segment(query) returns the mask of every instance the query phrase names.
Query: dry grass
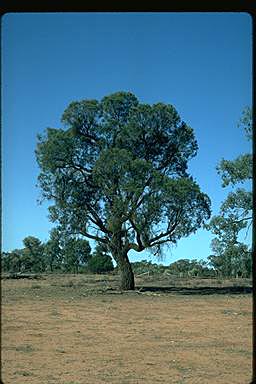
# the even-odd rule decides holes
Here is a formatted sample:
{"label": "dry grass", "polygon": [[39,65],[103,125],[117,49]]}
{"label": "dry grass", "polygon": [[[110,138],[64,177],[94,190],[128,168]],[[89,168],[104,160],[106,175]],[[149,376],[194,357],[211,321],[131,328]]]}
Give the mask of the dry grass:
{"label": "dry grass", "polygon": [[[155,383],[192,384],[227,384],[249,384],[251,377],[251,295],[224,293],[218,290],[198,291],[193,288],[221,286],[218,282],[193,280],[193,284],[189,281],[148,281],[138,280],[136,284],[149,287],[136,294],[117,291],[117,278],[113,276],[76,276],[48,276],[42,280],[34,282],[29,280],[6,280],[2,282],[2,377],[4,384],[18,383],[47,384],[98,384],[102,383],[121,384],[151,384]],[[180,289],[173,292],[169,287],[192,288],[187,291]],[[235,282],[229,281],[224,286],[233,286]],[[155,287],[164,289],[149,289]],[[248,285],[248,281],[242,283]]]}

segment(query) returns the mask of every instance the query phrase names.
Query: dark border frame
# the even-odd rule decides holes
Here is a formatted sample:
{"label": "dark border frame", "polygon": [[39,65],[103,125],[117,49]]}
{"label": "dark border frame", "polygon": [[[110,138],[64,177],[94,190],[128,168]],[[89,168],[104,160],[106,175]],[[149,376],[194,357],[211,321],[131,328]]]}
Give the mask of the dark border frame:
{"label": "dark border frame", "polygon": [[[102,4],[95,1],[88,1],[84,4],[78,1],[67,2],[63,2],[44,0],[46,1],[39,0],[33,3],[27,1],[26,3],[13,0],[4,0],[0,6],[0,17],[8,13],[45,13],[55,13],[66,12],[70,13],[81,12],[203,12],[244,12],[250,14],[252,19],[253,40],[252,47],[253,53],[252,70],[253,74],[252,89],[253,132],[253,217],[252,234],[253,288],[253,335],[252,346],[253,350],[252,367],[252,379],[250,384],[256,384],[256,122],[256,105],[255,107],[256,94],[254,81],[255,77],[256,67],[255,55],[256,49],[255,35],[256,27],[256,7],[251,0],[213,0],[205,2],[184,0],[169,1],[159,0],[146,5],[137,1],[122,2],[115,0],[109,0]],[[2,194],[0,194],[0,209],[2,209]],[[0,228],[2,228],[2,217],[0,217]],[[0,154],[0,165],[2,165],[2,157]],[[2,166],[0,172],[0,178],[2,175]],[[0,115],[2,113],[0,104]],[[1,73],[0,82],[1,83],[2,72]],[[0,146],[2,145],[0,136]]]}

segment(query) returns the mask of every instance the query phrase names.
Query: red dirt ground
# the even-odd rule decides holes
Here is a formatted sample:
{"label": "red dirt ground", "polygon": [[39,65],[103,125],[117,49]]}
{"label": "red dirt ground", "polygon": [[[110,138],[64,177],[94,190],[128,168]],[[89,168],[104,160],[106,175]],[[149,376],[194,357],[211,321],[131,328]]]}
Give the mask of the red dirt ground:
{"label": "red dirt ground", "polygon": [[118,384],[170,384],[249,384],[251,377],[251,351],[252,337],[251,294],[242,294],[183,295],[175,293],[128,292],[108,291],[104,293],[88,291],[88,283],[81,277],[72,277],[72,284],[67,277],[56,280],[52,277],[40,282],[4,280],[2,284],[2,379],[4,384],[101,384],[105,383]]}

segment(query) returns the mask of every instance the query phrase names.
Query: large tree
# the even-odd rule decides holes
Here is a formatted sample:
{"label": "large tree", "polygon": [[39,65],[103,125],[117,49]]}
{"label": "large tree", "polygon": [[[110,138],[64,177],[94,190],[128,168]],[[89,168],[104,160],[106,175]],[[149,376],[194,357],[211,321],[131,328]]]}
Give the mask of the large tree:
{"label": "large tree", "polygon": [[41,172],[38,179],[42,192],[42,197],[53,201],[50,211],[50,219],[59,223],[67,232],[84,236],[106,246],[119,267],[122,289],[134,289],[134,277],[127,253],[131,250],[139,252],[149,248],[159,253],[163,243],[172,243],[196,231],[210,215],[210,201],[207,195],[201,192],[197,184],[187,172],[187,162],[196,155],[198,147],[192,128],[183,122],[173,106],[159,103],[153,105],[143,104],[130,92],[119,92],[103,98],[101,101],[93,100],[84,100],[71,103],[64,112],[62,120],[67,129],[58,129],[48,128],[45,134],[39,137],[36,153]]}

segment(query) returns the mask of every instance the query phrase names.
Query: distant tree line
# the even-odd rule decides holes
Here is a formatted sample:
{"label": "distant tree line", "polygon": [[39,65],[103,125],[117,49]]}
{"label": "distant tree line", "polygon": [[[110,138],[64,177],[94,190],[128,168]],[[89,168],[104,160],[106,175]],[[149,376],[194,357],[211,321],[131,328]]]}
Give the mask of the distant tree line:
{"label": "distant tree line", "polygon": [[20,249],[16,249],[10,252],[2,252],[1,262],[2,264],[2,271],[13,273],[42,273],[46,272],[65,273],[79,273],[86,272],[99,273],[112,271],[114,268],[112,260],[105,250],[101,246],[97,246],[93,254],[88,241],[84,239],[64,236],[56,227],[50,233],[50,239],[45,243],[41,242],[37,237],[29,236],[23,239],[24,248]]}
{"label": "distant tree line", "polygon": [[164,274],[182,278],[185,277],[193,277],[212,278],[216,277],[221,278],[227,278],[240,277],[247,278],[251,277],[251,256],[248,252],[247,248],[242,248],[230,249],[229,257],[226,255],[219,257],[211,255],[206,260],[188,259],[181,259],[174,262],[167,266],[160,264],[153,263],[150,261],[144,260],[132,263],[132,267],[136,276],[146,274],[152,275],[155,274]]}
{"label": "distant tree line", "polygon": [[151,261],[144,260],[137,262],[132,263],[132,267],[136,276],[145,274],[152,275],[159,274],[164,275],[168,275],[181,278],[186,277],[207,277],[209,278],[218,276],[216,270],[210,265],[209,261],[192,259],[194,260],[185,259],[181,259],[171,263],[168,267],[161,264],[152,263]]}
{"label": "distant tree line", "polygon": [[[105,248],[101,244],[97,245],[93,254],[88,241],[80,238],[63,238],[56,228],[51,231],[50,238],[46,243],[42,243],[37,237],[29,236],[23,240],[24,248],[2,253],[2,271],[12,273],[106,273],[114,270],[112,259]],[[183,277],[228,278],[241,277],[246,278],[251,277],[252,272],[251,261],[251,253],[246,245],[242,244],[235,245],[228,247],[224,250],[217,250],[218,243],[217,241],[215,254],[209,256],[207,260],[187,259],[180,259],[166,266],[145,260],[131,263],[132,269],[135,275],[145,274],[152,275],[158,274],[167,275],[183,278]]]}

